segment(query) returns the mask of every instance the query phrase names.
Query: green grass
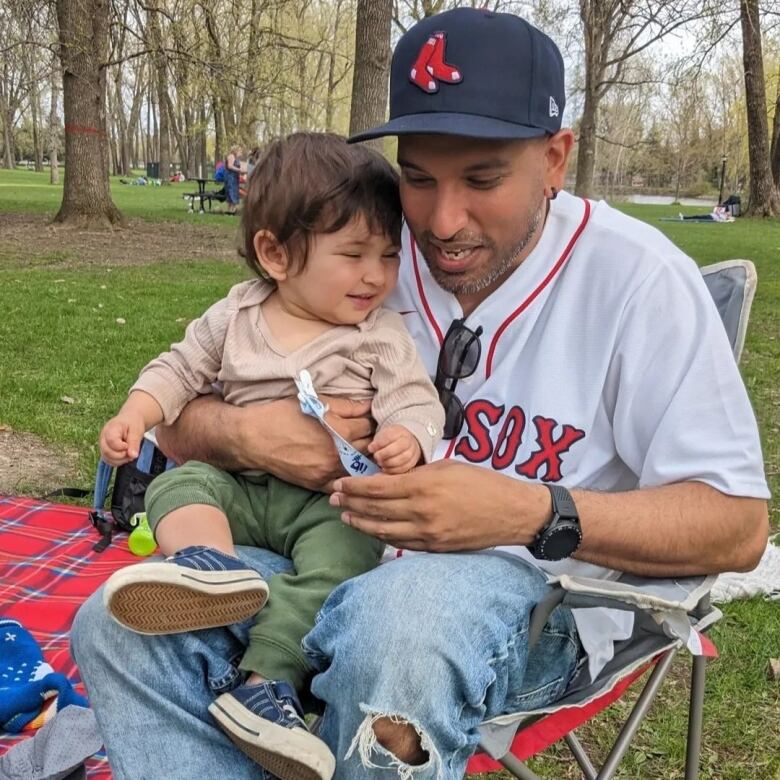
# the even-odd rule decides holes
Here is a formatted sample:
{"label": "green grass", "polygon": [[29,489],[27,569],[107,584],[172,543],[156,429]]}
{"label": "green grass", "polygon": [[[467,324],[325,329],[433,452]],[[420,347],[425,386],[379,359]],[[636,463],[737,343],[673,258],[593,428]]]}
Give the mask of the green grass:
{"label": "green grass", "polygon": [[[142,364],[182,335],[185,324],[245,275],[241,265],[209,260],[187,261],[185,247],[181,262],[156,263],[140,267],[78,267],[78,250],[62,248],[31,265],[29,256],[3,251],[0,238],[0,424],[39,434],[50,443],[79,450],[78,482],[89,485],[96,458],[95,442],[103,421],[116,410]],[[778,780],[780,774],[780,684],[767,681],[764,671],[768,658],[780,656],[780,606],[756,600],[728,605],[725,619],[712,630],[722,656],[710,666],[701,777],[729,780]],[[742,368],[761,428],[768,478],[775,495],[780,490],[780,222],[740,220],[731,225],[659,223],[657,217],[677,215],[677,207],[623,206],[623,210],[660,228],[701,264],[739,256],[754,260],[760,277]],[[685,659],[680,659],[617,776],[640,780],[681,778],[684,752],[687,678]],[[48,185],[48,174],[0,171],[0,213],[27,212],[55,214],[61,191]],[[179,195],[188,185],[165,188],[112,186],[116,203],[129,216],[159,220],[202,221],[204,217],[186,215]],[[627,713],[627,703],[620,702],[594,724],[582,729],[582,737],[598,758],[606,754],[608,742]],[[545,778],[576,778],[575,764],[557,747],[530,763]],[[57,260],[69,260],[67,268],[35,267]],[[780,526],[778,501],[772,503],[773,528]],[[60,400],[64,395],[76,400],[72,405]],[[499,772],[490,778],[508,778]]]}
{"label": "green grass", "polygon": [[[187,213],[187,204],[182,197],[184,193],[197,191],[197,183],[188,181],[158,187],[125,185],[120,182],[120,177],[111,177],[110,183],[112,198],[125,217],[161,221],[171,220],[197,223],[222,224],[228,230],[235,227],[235,222],[220,216],[217,212],[222,206],[214,203],[214,214]],[[61,203],[64,169],[60,169],[60,185],[49,184],[49,172],[37,173],[31,170],[0,171],[0,213],[43,213],[54,217]],[[212,183],[206,189],[218,189],[220,185]]]}
{"label": "green grass", "polygon": [[[34,432],[54,443],[72,445],[81,450],[80,477],[87,484],[96,458],[94,447],[102,422],[113,414],[142,366],[169,344],[181,338],[187,322],[200,314],[245,275],[239,264],[182,262],[127,268],[71,269],[39,269],[0,265],[0,342],[3,346],[3,370],[0,376],[0,420],[14,429]],[[63,395],[76,400],[72,405],[61,401]]]}

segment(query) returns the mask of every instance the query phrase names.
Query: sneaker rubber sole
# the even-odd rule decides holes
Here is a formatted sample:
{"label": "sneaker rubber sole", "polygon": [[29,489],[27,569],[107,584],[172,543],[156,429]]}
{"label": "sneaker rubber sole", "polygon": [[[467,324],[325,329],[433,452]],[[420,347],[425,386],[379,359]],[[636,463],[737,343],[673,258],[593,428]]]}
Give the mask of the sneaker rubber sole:
{"label": "sneaker rubber sole", "polygon": [[258,573],[251,570],[217,571],[199,571],[167,562],[150,562],[127,567],[116,572],[107,581],[104,593],[104,604],[111,615],[122,625],[138,633],[153,635],[177,633],[229,625],[251,618],[262,609],[268,599],[268,585]]}
{"label": "sneaker rubber sole", "polygon": [[209,711],[237,747],[258,764],[281,780],[330,780],[335,772],[335,758],[323,741],[301,728],[290,729],[254,714],[228,693],[220,696],[209,707]]}

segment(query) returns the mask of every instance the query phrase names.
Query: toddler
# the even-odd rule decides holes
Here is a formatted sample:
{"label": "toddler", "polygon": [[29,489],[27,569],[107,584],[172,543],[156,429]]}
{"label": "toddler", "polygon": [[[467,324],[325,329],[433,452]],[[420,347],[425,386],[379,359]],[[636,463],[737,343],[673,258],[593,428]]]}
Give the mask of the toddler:
{"label": "toddler", "polygon": [[[103,459],[116,466],[136,458],[143,433],[158,424],[174,422],[186,403],[220,381],[225,400],[240,406],[296,395],[294,377],[307,368],[317,391],[325,395],[372,399],[372,414],[378,426],[369,450],[383,471],[400,474],[431,458],[443,428],[443,409],[399,315],[380,307],[397,282],[401,221],[397,174],[380,154],[330,134],[296,134],[269,144],[253,171],[243,218],[246,261],[259,278],[239,284],[188,327],[184,339],[146,366],[117,416],[106,423],[99,440]],[[146,512],[165,560],[129,566],[111,576],[104,591],[108,611],[124,626],[140,633],[165,634],[228,625],[253,618],[249,645],[239,665],[247,677],[239,687],[216,698],[209,708],[219,725],[246,754],[281,779],[332,777],[336,762],[327,747],[305,725],[298,694],[312,672],[300,645],[324,600],[337,585],[376,566],[384,545],[343,523],[325,494],[311,492],[264,473],[232,474],[204,463],[191,462],[157,477],[146,492]],[[292,559],[294,571],[270,578],[269,583],[235,556],[234,544],[262,546]]]}

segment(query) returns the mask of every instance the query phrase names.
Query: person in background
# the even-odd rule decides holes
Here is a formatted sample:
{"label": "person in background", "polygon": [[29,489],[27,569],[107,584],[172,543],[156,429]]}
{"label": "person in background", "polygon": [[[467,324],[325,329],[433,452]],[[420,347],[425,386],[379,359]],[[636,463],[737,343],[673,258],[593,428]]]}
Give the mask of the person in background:
{"label": "person in background", "polygon": [[225,181],[227,200],[227,213],[233,214],[237,213],[240,198],[239,186],[241,173],[246,171],[246,166],[242,161],[242,157],[244,153],[243,147],[238,144],[231,147],[225,161]]}

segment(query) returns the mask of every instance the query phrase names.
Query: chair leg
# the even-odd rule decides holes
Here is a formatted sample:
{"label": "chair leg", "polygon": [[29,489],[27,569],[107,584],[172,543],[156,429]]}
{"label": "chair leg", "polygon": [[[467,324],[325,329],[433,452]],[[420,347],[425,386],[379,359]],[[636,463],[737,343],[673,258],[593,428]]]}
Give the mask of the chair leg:
{"label": "chair leg", "polygon": [[585,750],[574,731],[573,731],[563,737],[570,750],[580,767],[586,780],[596,780],[597,776],[597,772]]}
{"label": "chair leg", "polygon": [[655,667],[617,739],[598,775],[596,780],[611,780],[628,748],[633,737],[641,724],[670,668],[672,662],[677,653],[677,648],[672,648]]}
{"label": "chair leg", "polygon": [[497,761],[513,774],[519,780],[542,780],[539,776],[530,769],[522,762],[510,753]]}
{"label": "chair leg", "polygon": [[695,656],[693,660],[692,668],[688,734],[686,754],[686,761],[685,780],[697,780],[699,771],[702,729],[706,668],[707,658],[702,656]]}
{"label": "chair leg", "polygon": [[[510,752],[503,757],[496,760],[516,777],[520,780],[541,780],[541,778],[518,759]],[[477,746],[479,751],[486,753],[488,752],[481,743]]]}

